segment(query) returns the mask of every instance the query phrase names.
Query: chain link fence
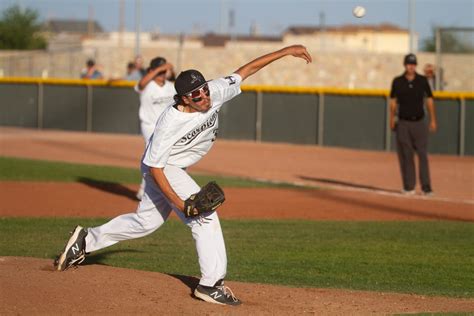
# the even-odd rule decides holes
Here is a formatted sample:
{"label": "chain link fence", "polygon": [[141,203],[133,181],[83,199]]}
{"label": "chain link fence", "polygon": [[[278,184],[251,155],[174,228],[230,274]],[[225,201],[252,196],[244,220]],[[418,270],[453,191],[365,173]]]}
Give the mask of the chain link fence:
{"label": "chain link fence", "polygon": [[[439,90],[449,89],[449,82],[445,81],[446,79],[444,66],[448,58],[453,55],[460,55],[458,54],[470,55],[474,59],[474,28],[466,28],[448,27],[446,28],[437,28],[435,38],[436,64],[435,87]],[[474,77],[474,70],[471,63],[470,65],[466,65],[465,71],[471,72]]]}
{"label": "chain link fence", "polygon": [[21,51],[13,52],[9,52],[8,54],[0,55],[0,77],[25,77],[48,78],[79,78],[81,72],[88,58],[96,58],[97,52],[93,50],[85,52],[81,49],[73,48],[75,49],[66,49],[50,51],[35,51],[25,52]]}

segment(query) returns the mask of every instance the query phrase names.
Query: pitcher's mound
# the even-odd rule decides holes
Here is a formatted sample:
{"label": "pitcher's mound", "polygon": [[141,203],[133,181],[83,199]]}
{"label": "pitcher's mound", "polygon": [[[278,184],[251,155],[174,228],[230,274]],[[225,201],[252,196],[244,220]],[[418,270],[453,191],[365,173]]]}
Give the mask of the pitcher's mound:
{"label": "pitcher's mound", "polygon": [[0,257],[0,314],[135,314],[180,314],[197,315],[201,314],[272,315],[294,315],[306,313],[323,314],[381,314],[438,311],[473,311],[474,300],[417,296],[413,295],[341,290],[292,288],[276,286],[235,282],[227,282],[237,296],[243,301],[243,305],[238,307],[219,306],[200,301],[192,297],[191,288],[197,284],[197,279],[192,277],[174,276],[153,272],[139,271],[100,265],[87,265],[64,272],[53,271],[51,260],[13,257]]}

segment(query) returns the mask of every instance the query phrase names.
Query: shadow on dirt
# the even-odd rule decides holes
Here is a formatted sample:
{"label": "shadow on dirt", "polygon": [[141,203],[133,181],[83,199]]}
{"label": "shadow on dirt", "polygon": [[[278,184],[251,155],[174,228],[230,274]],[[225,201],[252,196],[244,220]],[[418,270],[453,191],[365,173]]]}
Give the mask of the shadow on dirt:
{"label": "shadow on dirt", "polygon": [[200,300],[194,296],[194,290],[199,283],[199,279],[195,277],[191,276],[180,275],[176,274],[166,274],[168,275],[179,280],[189,288],[190,292],[190,297],[195,298],[193,299]]}
{"label": "shadow on dirt", "polygon": [[299,178],[303,180],[321,183],[326,184],[335,185],[352,188],[358,189],[362,189],[378,191],[389,193],[400,193],[400,191],[373,186],[348,182],[340,180],[324,178],[317,178],[313,177],[303,176],[300,175]]}
{"label": "shadow on dirt", "polygon": [[195,277],[191,276],[180,275],[176,274],[168,274],[168,275],[177,279],[187,286],[188,286],[191,291],[194,291],[195,287],[199,284],[199,279]]}
{"label": "shadow on dirt", "polygon": [[395,197],[385,196],[381,196],[376,199],[370,198],[370,195],[365,194],[362,192],[361,194],[348,196],[336,190],[313,191],[307,191],[308,194],[320,200],[332,201],[347,205],[347,209],[352,209],[355,207],[363,208],[364,210],[376,213],[386,213],[397,214],[403,216],[408,216],[424,220],[442,220],[455,221],[472,222],[472,220],[467,213],[465,217],[463,215],[449,214],[442,212],[436,212],[431,209],[430,200],[418,200],[416,204],[414,204],[408,199],[393,200]]}
{"label": "shadow on dirt", "polygon": [[123,196],[135,201],[139,201],[136,196],[136,192],[123,185],[119,183],[104,181],[83,177],[78,177],[77,182],[81,183],[93,188],[110,193]]}

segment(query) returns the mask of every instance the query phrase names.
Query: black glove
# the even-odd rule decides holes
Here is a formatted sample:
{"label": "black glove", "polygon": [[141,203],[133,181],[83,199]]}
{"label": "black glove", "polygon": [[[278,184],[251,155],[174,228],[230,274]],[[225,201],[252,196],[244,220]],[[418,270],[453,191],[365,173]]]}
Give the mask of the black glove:
{"label": "black glove", "polygon": [[223,191],[216,182],[212,181],[207,184],[197,193],[190,196],[185,202],[185,206],[184,213],[186,217],[193,217],[198,216],[202,213],[213,211],[217,209],[225,200],[225,196]]}

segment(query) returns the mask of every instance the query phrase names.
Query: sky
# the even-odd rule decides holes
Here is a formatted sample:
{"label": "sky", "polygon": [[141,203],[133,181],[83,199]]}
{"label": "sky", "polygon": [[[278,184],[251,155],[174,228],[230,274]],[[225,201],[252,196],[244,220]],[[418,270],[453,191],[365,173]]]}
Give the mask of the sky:
{"label": "sky", "polygon": [[[159,31],[166,34],[187,33],[197,30],[202,33],[212,32],[217,33],[229,30],[229,9],[235,12],[234,25],[231,29],[232,33],[248,34],[252,24],[256,24],[262,35],[278,35],[289,26],[300,25],[319,25],[321,12],[324,12],[325,25],[391,23],[408,29],[409,13],[409,0],[251,0],[138,0],[141,4],[141,27],[143,31]],[[58,18],[87,19],[91,7],[94,16],[107,31],[117,31],[119,26],[119,0],[0,0],[0,11],[16,3],[25,8],[32,8],[38,10],[41,19]],[[422,39],[430,36],[432,27],[439,26],[474,27],[474,0],[415,0],[415,30]],[[135,27],[135,4],[137,0],[125,0],[125,28],[132,32]],[[351,9],[357,5],[366,7],[366,16],[360,19],[353,17]]]}

